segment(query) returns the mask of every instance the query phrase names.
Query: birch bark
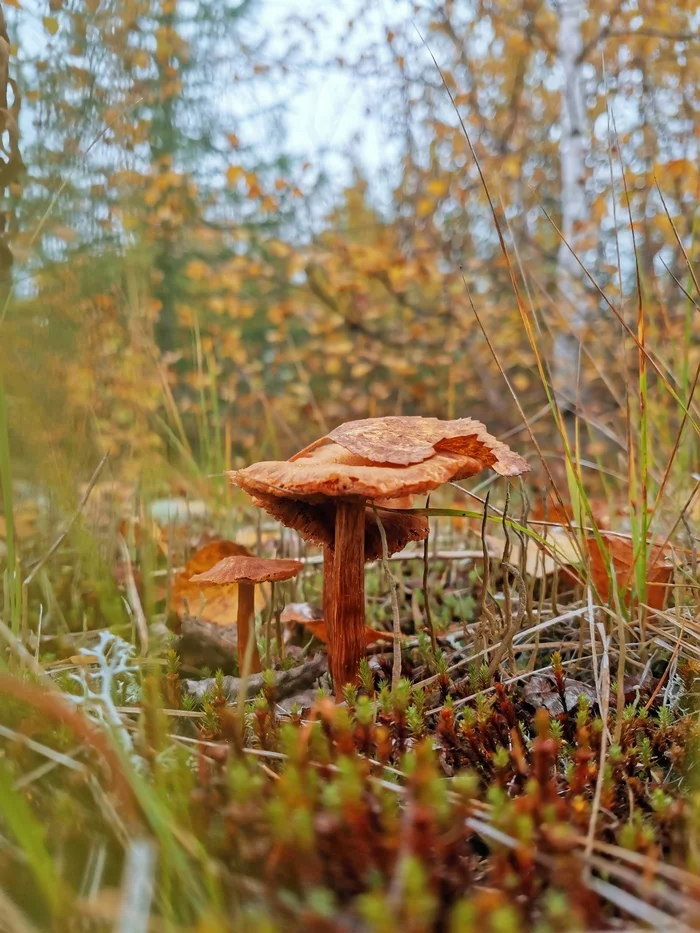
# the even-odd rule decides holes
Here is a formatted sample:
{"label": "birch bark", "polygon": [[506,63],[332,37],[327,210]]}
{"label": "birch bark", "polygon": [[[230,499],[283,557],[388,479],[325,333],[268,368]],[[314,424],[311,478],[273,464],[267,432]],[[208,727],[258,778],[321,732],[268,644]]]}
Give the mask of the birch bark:
{"label": "birch bark", "polygon": [[554,339],[553,382],[558,401],[564,410],[570,409],[577,396],[577,377],[580,337],[587,318],[586,298],[581,269],[566,243],[576,252],[589,216],[585,187],[585,171],[586,115],[581,56],[583,48],[582,20],[588,0],[559,0],[559,17],[558,52],[564,75],[560,114],[561,128],[560,151],[561,186],[561,230],[566,242],[560,243],[557,260],[558,301],[566,303],[562,307],[568,326],[561,324]]}

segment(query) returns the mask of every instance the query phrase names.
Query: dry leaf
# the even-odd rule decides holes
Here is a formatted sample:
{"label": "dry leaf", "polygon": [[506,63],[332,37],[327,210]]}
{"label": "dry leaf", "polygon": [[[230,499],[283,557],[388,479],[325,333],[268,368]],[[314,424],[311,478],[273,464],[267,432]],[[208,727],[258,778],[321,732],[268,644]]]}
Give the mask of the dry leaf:
{"label": "dry leaf", "polygon": [[470,418],[449,421],[417,416],[397,416],[366,419],[344,423],[330,432],[328,437],[349,451],[378,464],[406,465],[420,463],[433,457],[440,452],[450,452],[472,458],[481,465],[474,472],[489,466],[502,475],[518,475],[529,470],[528,463],[505,444],[490,435],[483,424]]}
{"label": "dry leaf", "polygon": [[[301,624],[320,641],[327,645],[328,639],[326,624],[319,609],[308,603],[293,603],[286,605],[280,617],[282,624]],[[393,637],[391,633],[375,630],[365,625],[365,640],[367,645],[383,640],[391,641]]]}
{"label": "dry leaf", "polygon": [[280,617],[281,624],[300,624],[305,625],[309,622],[321,621],[323,617],[321,609],[309,603],[289,603],[284,608]]}
{"label": "dry leaf", "polygon": [[[575,518],[573,504],[564,501],[563,507],[550,493],[546,499],[538,498],[533,505],[530,517],[533,521],[543,521],[560,524],[566,526],[568,522],[573,522]],[[589,503],[591,513],[599,529],[606,529],[610,527],[610,505],[606,500],[590,498]]]}
{"label": "dry leaf", "polygon": [[[603,534],[601,536],[606,553],[602,553],[597,541],[593,536],[586,539],[590,555],[592,579],[602,599],[607,603],[611,596],[610,580],[608,574],[608,558],[612,561],[619,591],[623,594],[624,601],[629,604],[635,579],[635,555],[633,542],[626,538]],[[668,546],[664,549],[660,544],[650,544],[648,549],[646,575],[646,597],[645,602],[651,609],[663,610],[669,590],[674,568],[669,559],[673,550]]]}
{"label": "dry leaf", "polygon": [[[547,675],[535,675],[527,680],[523,690],[523,700],[535,709],[545,707],[552,716],[560,715],[565,712],[553,677]],[[593,687],[581,681],[566,677],[564,693],[567,711],[575,710],[580,696],[585,696],[593,706],[597,701],[597,696]]]}

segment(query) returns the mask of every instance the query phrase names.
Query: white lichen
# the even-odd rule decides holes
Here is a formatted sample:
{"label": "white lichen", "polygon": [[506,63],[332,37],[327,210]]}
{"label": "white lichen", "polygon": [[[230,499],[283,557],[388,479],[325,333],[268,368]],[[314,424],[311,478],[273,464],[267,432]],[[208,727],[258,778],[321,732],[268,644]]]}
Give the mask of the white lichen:
{"label": "white lichen", "polygon": [[135,650],[134,646],[123,639],[109,632],[101,632],[97,644],[89,648],[81,648],[80,654],[90,658],[97,665],[96,669],[81,669],[79,673],[72,674],[71,679],[81,687],[82,695],[72,695],[72,699],[94,720],[109,727],[115,733],[125,750],[133,753],[133,743],[115,703],[114,694],[119,687],[125,691],[125,699],[135,700],[138,696],[138,684],[134,675],[138,669],[131,663]]}

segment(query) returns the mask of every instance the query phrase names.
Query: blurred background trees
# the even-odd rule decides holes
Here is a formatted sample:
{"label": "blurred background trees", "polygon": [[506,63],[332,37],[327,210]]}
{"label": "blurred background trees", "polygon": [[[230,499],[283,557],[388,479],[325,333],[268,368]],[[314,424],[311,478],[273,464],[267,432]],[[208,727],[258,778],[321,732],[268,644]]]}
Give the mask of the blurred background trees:
{"label": "blurred background trees", "polygon": [[[617,439],[626,415],[626,380],[638,351],[609,303],[635,335],[638,329],[637,272],[645,311],[644,338],[683,399],[688,397],[698,357],[698,312],[683,290],[693,289],[682,249],[697,259],[700,116],[700,50],[697,5],[689,0],[480,0],[392,5],[391,9],[349,0],[334,12],[276,0],[19,0],[4,5],[13,46],[10,60],[23,94],[21,129],[25,173],[8,190],[15,290],[5,309],[0,362],[6,375],[13,442],[28,476],[52,462],[69,471],[109,446],[114,469],[135,476],[152,460],[216,473],[242,457],[288,454],[340,419],[392,412],[481,416],[498,430],[518,425],[520,416],[473,312],[471,300],[527,416],[537,418],[547,401],[536,364],[540,355],[561,403],[582,415],[590,456]],[[478,170],[486,179],[509,256],[507,263]],[[510,275],[519,283],[523,305],[517,302]],[[311,141],[320,123],[323,146]]]}

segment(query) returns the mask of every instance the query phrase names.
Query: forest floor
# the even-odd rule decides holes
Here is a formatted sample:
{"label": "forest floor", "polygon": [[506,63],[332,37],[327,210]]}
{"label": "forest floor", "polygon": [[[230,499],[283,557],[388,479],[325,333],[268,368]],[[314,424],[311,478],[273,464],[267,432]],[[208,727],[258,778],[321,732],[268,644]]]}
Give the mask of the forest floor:
{"label": "forest floor", "polygon": [[[24,588],[5,586],[4,657],[0,681],[0,928],[11,930],[217,930],[526,931],[700,928],[697,675],[700,668],[700,604],[696,543],[686,515],[666,544],[646,549],[643,577],[636,575],[632,535],[606,531],[614,522],[609,503],[585,503],[595,522],[595,536],[553,502],[544,506],[530,489],[514,487],[507,514],[477,493],[451,491],[433,518],[430,540],[367,568],[367,653],[359,682],[336,704],[326,668],[321,555],[236,499],[235,508],[185,499],[138,503],[132,489],[97,478],[56,526],[69,532],[51,538],[31,498],[15,503],[15,530],[27,559]],[[236,587],[198,588],[189,579],[231,552],[231,540],[257,554],[299,557],[305,569],[295,581],[259,589],[256,604],[263,674],[239,678],[235,639]],[[394,617],[399,611],[401,679],[395,687]]]}

